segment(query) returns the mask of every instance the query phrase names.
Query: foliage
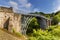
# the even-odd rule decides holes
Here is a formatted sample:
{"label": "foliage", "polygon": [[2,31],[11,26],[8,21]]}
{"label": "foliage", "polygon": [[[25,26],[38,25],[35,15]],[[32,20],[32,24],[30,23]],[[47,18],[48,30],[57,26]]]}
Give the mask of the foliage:
{"label": "foliage", "polygon": [[38,30],[34,29],[33,28],[33,32],[29,38],[29,40],[60,40],[60,26],[58,25],[57,25],[60,21],[60,11],[58,11],[58,12],[50,14],[43,14],[42,12],[42,16],[43,15],[46,17],[50,18],[51,17],[52,18],[52,22],[53,26],[51,26],[45,30],[37,29]]}
{"label": "foliage", "polygon": [[55,25],[57,26],[51,27],[47,30],[51,29],[53,29],[49,31],[52,35],[57,36],[59,36],[60,38],[60,26],[59,25]]}
{"label": "foliage", "polygon": [[52,25],[55,25],[59,23],[60,21],[60,13],[56,15],[55,15],[52,20]]}
{"label": "foliage", "polygon": [[21,37],[23,35],[21,33],[17,32],[15,33],[16,35]]}
{"label": "foliage", "polygon": [[46,15],[48,14],[44,15],[46,17],[50,19],[50,15]]}
{"label": "foliage", "polygon": [[38,40],[34,37],[29,37],[29,40]]}
{"label": "foliage", "polygon": [[36,29],[36,27],[37,29],[39,25],[36,18],[34,18],[36,17],[32,18],[30,24],[29,23],[30,28]]}
{"label": "foliage", "polygon": [[42,15],[45,16],[46,18],[50,18],[51,14],[46,14],[42,12],[37,12],[33,13],[29,13],[32,14]]}
{"label": "foliage", "polygon": [[57,26],[52,26],[45,30],[41,30],[41,29],[36,31],[35,29],[33,30],[32,37],[29,38],[29,40],[34,40],[32,39],[37,40],[60,40],[60,26],[56,25]]}
{"label": "foliage", "polygon": [[12,30],[14,34],[16,32],[14,28]]}
{"label": "foliage", "polygon": [[54,14],[56,15],[60,13],[60,11],[58,11]]}
{"label": "foliage", "polygon": [[15,34],[20,37],[21,36],[23,35],[19,32],[15,32],[17,31],[13,28],[12,30],[14,34]]}
{"label": "foliage", "polygon": [[39,23],[38,23],[36,18],[35,17],[31,19],[30,22],[30,23],[27,30],[27,34],[30,33],[32,33],[34,28],[35,29],[37,30],[39,27]]}

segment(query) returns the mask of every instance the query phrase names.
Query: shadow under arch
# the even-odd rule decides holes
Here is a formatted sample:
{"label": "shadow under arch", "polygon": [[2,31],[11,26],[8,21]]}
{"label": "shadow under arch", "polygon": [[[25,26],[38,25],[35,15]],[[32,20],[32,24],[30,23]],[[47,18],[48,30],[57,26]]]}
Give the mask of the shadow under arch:
{"label": "shadow under arch", "polygon": [[4,24],[4,29],[8,30],[9,22],[10,17],[9,17]]}

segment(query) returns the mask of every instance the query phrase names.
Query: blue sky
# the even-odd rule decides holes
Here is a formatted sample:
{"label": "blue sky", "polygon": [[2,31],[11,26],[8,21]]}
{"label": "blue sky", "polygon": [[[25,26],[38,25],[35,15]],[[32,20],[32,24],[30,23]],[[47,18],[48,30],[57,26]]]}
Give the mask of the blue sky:
{"label": "blue sky", "polygon": [[60,10],[60,0],[0,0],[0,6],[13,7],[14,12],[23,12],[23,13],[36,12],[36,11],[39,12],[50,13],[55,12],[59,10]]}

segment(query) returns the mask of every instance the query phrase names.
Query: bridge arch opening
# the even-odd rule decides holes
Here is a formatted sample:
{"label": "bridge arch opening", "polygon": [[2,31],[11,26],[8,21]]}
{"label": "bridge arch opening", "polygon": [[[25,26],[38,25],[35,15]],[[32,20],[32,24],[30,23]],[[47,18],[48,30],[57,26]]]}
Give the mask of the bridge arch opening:
{"label": "bridge arch opening", "polygon": [[42,28],[40,29],[45,29],[46,23],[46,19],[45,19],[41,17],[30,16],[32,15],[28,16],[30,15],[23,15],[21,19],[21,27],[22,25],[21,29],[21,33],[25,35],[26,35],[27,29],[31,21],[30,20],[35,17],[36,18],[39,25],[39,29]]}

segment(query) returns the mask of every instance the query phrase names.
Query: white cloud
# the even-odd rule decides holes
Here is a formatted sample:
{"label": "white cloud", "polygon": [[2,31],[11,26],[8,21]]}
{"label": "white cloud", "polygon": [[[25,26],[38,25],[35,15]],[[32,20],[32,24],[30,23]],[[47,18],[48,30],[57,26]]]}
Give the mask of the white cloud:
{"label": "white cloud", "polygon": [[60,10],[60,6],[59,6],[53,11],[56,12]]}
{"label": "white cloud", "polygon": [[17,2],[11,1],[9,3],[14,6],[17,6],[19,4],[15,3]]}
{"label": "white cloud", "polygon": [[14,13],[16,10],[17,8],[18,10],[18,3],[11,0],[7,2],[5,0],[1,2],[4,2],[5,5],[3,5],[1,4],[0,6],[9,7],[13,7]]}
{"label": "white cloud", "polygon": [[10,6],[12,6],[15,13],[17,11],[18,7],[18,3],[17,3],[13,1],[9,1]]}
{"label": "white cloud", "polygon": [[33,5],[27,1],[29,0],[19,0],[19,2],[22,7],[29,8]]}
{"label": "white cloud", "polygon": [[17,0],[21,3],[19,4],[23,4],[23,5],[27,3],[29,1],[27,0]]}
{"label": "white cloud", "polygon": [[53,2],[54,8],[54,12],[56,12],[60,10],[60,0],[55,0],[54,4]]}
{"label": "white cloud", "polygon": [[37,8],[36,8],[32,11],[35,12],[39,12],[41,11]]}
{"label": "white cloud", "polygon": [[31,3],[29,3],[25,5],[26,8],[30,8],[31,7]]}
{"label": "white cloud", "polygon": [[15,2],[11,0],[9,1],[10,7],[11,5],[14,9],[14,11],[18,11],[16,10],[20,11],[18,10],[26,12],[30,12],[30,10],[32,5],[29,1],[28,3],[28,0],[16,0],[19,2]]}

